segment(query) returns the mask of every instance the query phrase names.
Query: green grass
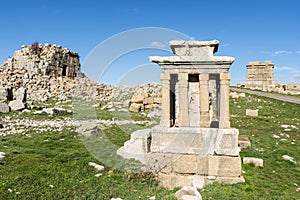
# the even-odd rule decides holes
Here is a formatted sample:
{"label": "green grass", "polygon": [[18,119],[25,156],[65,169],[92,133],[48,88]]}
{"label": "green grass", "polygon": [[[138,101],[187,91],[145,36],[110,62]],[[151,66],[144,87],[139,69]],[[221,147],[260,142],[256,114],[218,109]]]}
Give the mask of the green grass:
{"label": "green grass", "polygon": [[[146,126],[129,124],[131,125],[113,126],[105,129],[97,135],[89,138],[81,138],[72,130],[37,133],[32,130],[28,130],[24,133],[2,137],[0,137],[0,151],[6,152],[7,156],[0,162],[0,199],[105,199],[120,197],[124,199],[149,199],[150,196],[154,196],[158,199],[174,199],[175,190],[169,190],[158,186],[152,175],[146,173],[138,174],[123,172],[124,168],[134,169],[139,167],[139,163],[123,160],[114,153],[124,142],[130,138],[130,133]],[[204,199],[300,199],[300,193],[295,190],[300,187],[300,168],[299,163],[300,159],[300,105],[278,101],[252,95],[245,98],[231,99],[231,126],[239,129],[240,134],[249,136],[253,146],[240,152],[241,158],[248,156],[262,158],[265,166],[261,168],[250,165],[242,165],[246,182],[234,185],[227,185],[215,183],[199,191]],[[96,116],[101,119],[127,119],[127,114],[116,115],[105,110],[92,109],[87,105],[79,108],[79,118],[88,116],[92,118]],[[88,166],[88,162],[95,162],[105,165],[102,177],[94,177],[98,172],[93,168]],[[259,109],[259,117],[244,116],[246,108]],[[140,113],[130,113],[130,118],[137,120],[147,120],[149,119]],[[8,114],[12,117],[17,118],[30,117],[36,119],[36,115],[14,113]],[[298,164],[294,164],[281,158],[284,154],[294,157]],[[286,131],[280,126],[284,124],[293,125],[299,128]],[[49,116],[39,115],[38,120],[47,119]],[[272,138],[277,134],[281,139]],[[13,189],[12,194],[7,189]],[[109,160],[102,159],[109,156]],[[52,189],[49,185],[53,185]]]}
{"label": "green grass", "polygon": [[[264,159],[264,167],[260,168],[250,165],[243,165],[242,167],[245,172],[243,176],[247,182],[234,185],[224,185],[217,183],[211,185],[204,188],[201,192],[203,199],[293,199],[300,199],[300,191],[298,192],[295,190],[300,187],[300,168],[299,163],[300,157],[300,132],[300,105],[274,100],[253,95],[247,95],[247,98],[242,98],[231,100],[231,126],[238,128],[241,134],[249,136],[252,144],[251,148],[244,149],[240,152],[241,158],[246,157],[255,157]],[[245,116],[245,109],[259,109],[259,117],[254,117]],[[288,155],[294,157],[298,164],[294,164],[288,161],[282,159],[282,155]],[[282,124],[289,125],[293,125],[299,128],[299,129],[292,129],[288,132],[281,127]],[[273,138],[276,134],[287,141]],[[293,142],[296,144],[291,144]]]}
{"label": "green grass", "polygon": [[[113,197],[122,197],[126,199],[147,199],[151,196],[155,196],[160,199],[174,199],[171,197],[173,192],[166,189],[157,187],[157,184],[149,174],[131,174],[109,168],[106,168],[101,177],[93,176],[98,172],[93,168],[88,166],[88,162],[99,162],[88,152],[77,134],[67,131],[59,132],[51,132],[43,134],[37,134],[29,131],[25,134],[32,136],[30,137],[20,134],[0,138],[1,143],[0,149],[6,152],[7,156],[0,164],[0,199],[99,199],[109,199]],[[13,189],[12,193],[8,192],[8,189]],[[20,191],[20,195],[15,193]],[[53,188],[49,187],[53,184]]]}

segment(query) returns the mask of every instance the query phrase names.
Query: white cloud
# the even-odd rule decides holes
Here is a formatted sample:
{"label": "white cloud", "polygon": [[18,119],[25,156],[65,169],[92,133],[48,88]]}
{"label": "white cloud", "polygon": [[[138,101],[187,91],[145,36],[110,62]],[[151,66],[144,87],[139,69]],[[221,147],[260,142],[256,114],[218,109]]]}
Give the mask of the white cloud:
{"label": "white cloud", "polygon": [[272,54],[275,56],[280,55],[286,55],[294,53],[291,51],[281,50],[280,51],[276,51]]}
{"label": "white cloud", "polygon": [[278,71],[288,71],[295,70],[295,68],[293,67],[284,66],[280,67],[275,67],[274,69]]}
{"label": "white cloud", "polygon": [[161,48],[167,47],[166,46],[166,44],[162,43],[163,42],[153,41],[151,44],[152,47]]}
{"label": "white cloud", "polygon": [[229,43],[228,43],[220,45],[223,47],[231,46],[230,45]]}
{"label": "white cloud", "polygon": [[300,51],[296,51],[296,54],[300,54]]}

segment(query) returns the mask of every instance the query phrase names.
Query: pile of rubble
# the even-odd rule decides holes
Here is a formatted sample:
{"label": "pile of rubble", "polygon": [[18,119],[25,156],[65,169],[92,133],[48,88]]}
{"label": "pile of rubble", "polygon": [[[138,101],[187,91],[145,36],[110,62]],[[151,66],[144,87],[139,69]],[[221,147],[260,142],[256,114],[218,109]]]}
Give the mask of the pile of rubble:
{"label": "pile of rubble", "polygon": [[113,107],[115,111],[124,107],[135,113],[136,112],[158,106],[161,102],[160,84],[147,84],[140,86],[128,86],[116,87],[97,83],[93,81],[80,72],[80,65],[78,53],[72,52],[68,49],[57,45],[33,43],[33,44],[26,46],[23,45],[21,50],[15,51],[14,56],[5,61],[0,68],[0,113],[6,113],[12,110],[22,110],[26,108],[26,102],[31,101],[44,102],[51,98],[55,98],[61,101],[65,100],[69,97],[81,97],[86,100],[97,100],[103,102],[108,102],[107,106]]}

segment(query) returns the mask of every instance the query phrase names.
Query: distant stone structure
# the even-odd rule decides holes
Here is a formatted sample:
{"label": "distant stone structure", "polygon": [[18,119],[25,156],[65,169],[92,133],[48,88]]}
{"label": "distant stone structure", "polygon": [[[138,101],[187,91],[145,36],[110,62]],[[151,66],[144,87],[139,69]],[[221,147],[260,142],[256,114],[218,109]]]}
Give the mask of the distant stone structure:
{"label": "distant stone structure", "polygon": [[80,71],[80,67],[79,56],[77,52],[73,52],[66,48],[62,48],[61,46],[48,44],[43,45],[38,43],[34,43],[28,46],[23,45],[21,50],[15,51],[14,56],[6,61],[3,66],[8,69],[12,70],[12,71],[17,69],[22,70],[26,70],[29,77],[37,73],[42,75],[46,75],[52,77],[61,77],[76,78]]}
{"label": "distant stone structure", "polygon": [[75,78],[80,75],[80,65],[78,53],[72,52],[68,49],[57,45],[33,43],[33,44],[27,46],[23,45],[21,50],[17,50],[12,57],[6,60],[2,66],[0,66],[0,88],[6,89],[12,96],[20,88],[25,90],[27,95],[27,100],[45,101],[52,96],[57,96],[61,94],[67,95],[72,94],[71,90],[75,83]]}
{"label": "distant stone structure", "polygon": [[247,77],[245,87],[247,88],[254,89],[267,90],[275,86],[274,83],[274,73],[273,75],[274,65],[271,61],[266,61],[265,63],[257,62],[250,62],[246,65],[247,69]]}
{"label": "distant stone structure", "polygon": [[201,188],[205,185],[215,181],[223,182],[232,184],[245,181],[241,175],[241,160],[239,156],[238,139],[239,130],[230,127],[229,102],[229,94],[230,76],[228,72],[230,65],[234,62],[234,57],[214,56],[218,48],[219,42],[215,40],[213,41],[171,41],[170,45],[175,56],[167,57],[160,57],[154,56],[149,59],[160,65],[162,69],[161,79],[162,83],[162,111],[160,125],[150,129],[138,130],[131,135],[131,139],[124,144],[116,153],[126,158],[134,158],[147,165],[147,169],[156,173],[162,186],[171,188],[185,186],[193,186]]}

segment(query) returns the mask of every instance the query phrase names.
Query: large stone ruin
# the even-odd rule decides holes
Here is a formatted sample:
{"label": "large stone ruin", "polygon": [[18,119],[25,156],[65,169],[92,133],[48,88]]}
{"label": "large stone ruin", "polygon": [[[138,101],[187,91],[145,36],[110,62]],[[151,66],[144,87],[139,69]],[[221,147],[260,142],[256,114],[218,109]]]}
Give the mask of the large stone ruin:
{"label": "large stone ruin", "polygon": [[[100,93],[106,92],[106,87],[102,84],[98,84],[83,75],[80,70],[80,62],[78,53],[70,51],[68,48],[62,48],[61,46],[57,45],[33,43],[33,44],[27,46],[23,45],[22,49],[15,51],[14,56],[6,60],[0,68],[0,91],[2,91],[6,94],[0,95],[3,97],[3,101],[16,99],[16,95],[21,91],[25,94],[26,92],[26,100],[33,101],[45,101],[49,98],[56,97],[63,99],[67,96],[82,95],[89,97],[98,96],[99,98],[105,96]],[[113,88],[109,88],[110,94]]]}
{"label": "large stone ruin", "polygon": [[274,83],[274,73],[273,75],[274,65],[271,61],[266,61],[265,63],[257,62],[250,62],[246,65],[247,69],[247,77],[245,87],[248,88],[253,89],[268,90],[273,87],[275,86]]}
{"label": "large stone ruin", "polygon": [[238,139],[239,130],[230,127],[229,102],[229,92],[230,76],[228,72],[230,65],[234,62],[234,57],[214,56],[218,48],[219,42],[215,40],[213,41],[171,41],[170,45],[175,56],[165,57],[150,57],[150,60],[160,65],[162,70],[161,78],[162,86],[162,114],[160,124],[151,129],[138,130],[131,135],[131,139],[124,144],[116,153],[126,158],[133,158],[139,160],[147,166],[147,169],[156,173],[162,186],[171,188],[192,185],[197,187],[201,187],[214,181],[218,181],[232,184],[245,181],[241,175],[241,160],[239,156]]}

